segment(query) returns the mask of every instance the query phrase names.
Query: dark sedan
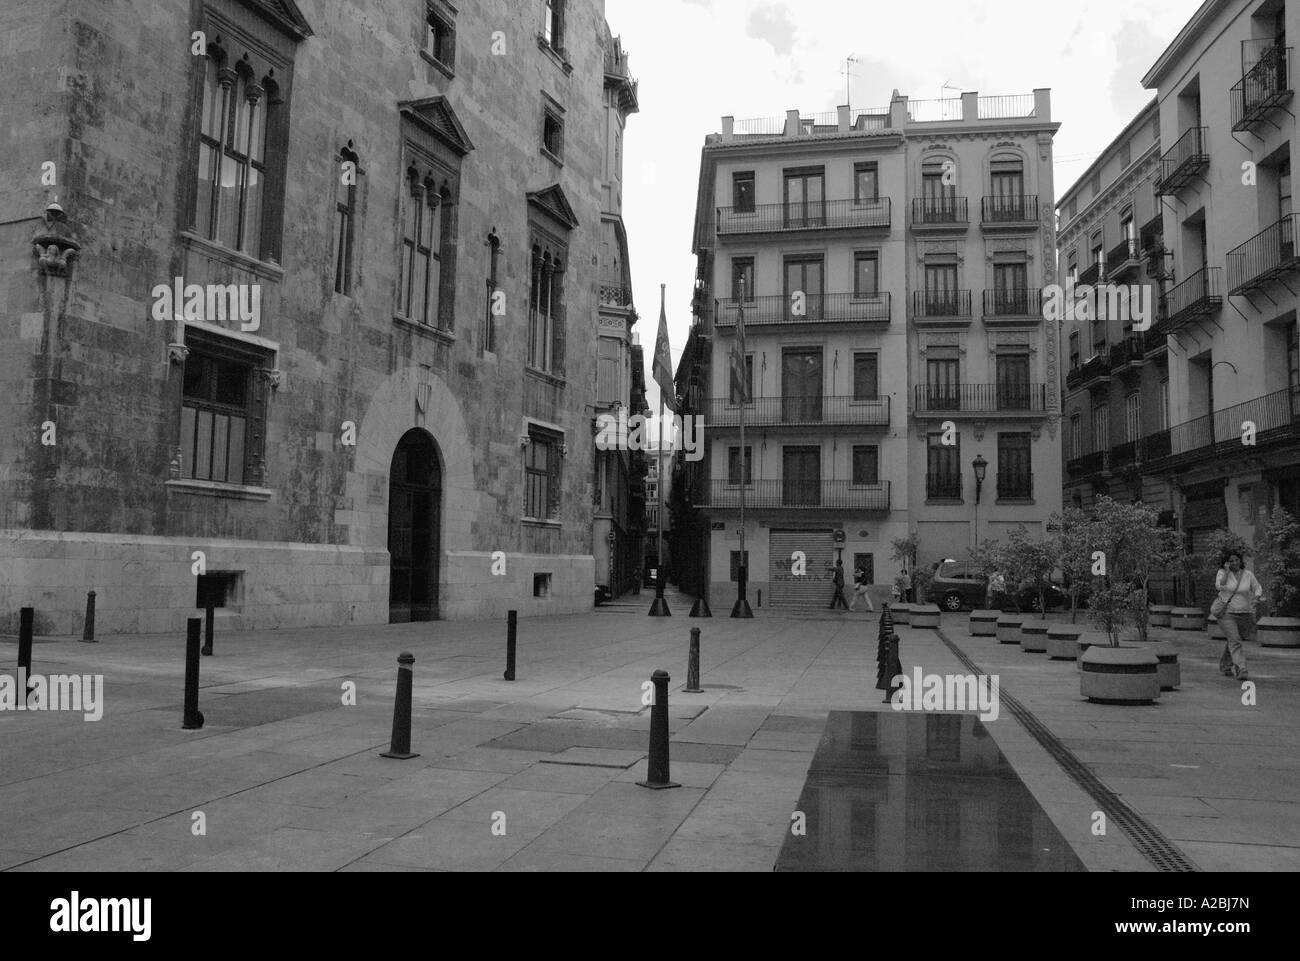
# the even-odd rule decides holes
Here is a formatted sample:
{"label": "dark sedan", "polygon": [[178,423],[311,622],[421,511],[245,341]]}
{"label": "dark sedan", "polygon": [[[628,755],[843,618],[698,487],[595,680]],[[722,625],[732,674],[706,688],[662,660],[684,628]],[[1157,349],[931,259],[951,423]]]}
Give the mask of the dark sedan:
{"label": "dark sedan", "polygon": [[[927,601],[938,605],[946,612],[982,609],[986,606],[988,578],[970,564],[949,559],[935,565],[935,575],[927,596]],[[1039,601],[1038,592],[1029,588],[1020,590],[1017,597],[1007,597],[1004,604],[1005,608],[1014,608],[1017,599],[1021,611],[1039,611]],[[1063,609],[1068,605],[1068,597],[1058,584],[1051,583],[1046,593],[1047,611]]]}

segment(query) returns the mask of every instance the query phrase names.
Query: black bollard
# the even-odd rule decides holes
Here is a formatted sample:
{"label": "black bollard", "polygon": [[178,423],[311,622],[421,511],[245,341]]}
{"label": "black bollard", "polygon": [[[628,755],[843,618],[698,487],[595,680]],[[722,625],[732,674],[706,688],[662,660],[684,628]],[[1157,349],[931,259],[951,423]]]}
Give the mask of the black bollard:
{"label": "black bollard", "polygon": [[187,622],[186,656],[183,730],[200,730],[204,724],[204,716],[198,709],[200,662],[200,645],[201,619],[191,617]]}
{"label": "black bollard", "polygon": [[648,616],[657,618],[672,616],[664,594],[664,583],[666,579],[666,569],[661,563],[656,572],[656,595]]}
{"label": "black bollard", "polygon": [[20,610],[20,622],[17,671],[20,683],[25,685],[24,700],[31,690],[30,680],[31,674],[34,613],[34,608],[26,607]]}
{"label": "black bollard", "polygon": [[503,676],[506,681],[514,682],[516,678],[517,623],[517,611],[510,610],[508,614],[507,631],[507,665]]}
{"label": "black bollard", "polygon": [[95,616],[96,592],[92,590],[88,592],[86,606],[85,622],[82,641],[89,643],[95,643]]}
{"label": "black bollard", "polygon": [[689,616],[691,618],[712,618],[713,616],[706,597],[702,593],[695,601]]}
{"label": "black bollard", "polygon": [[413,673],[414,658],[412,654],[404,652],[398,658],[399,669],[394,711],[392,735],[389,751],[381,753],[382,757],[403,760],[410,759],[420,756],[410,752]]}
{"label": "black bollard", "polygon": [[698,694],[703,693],[700,683],[700,647],[701,629],[693,628],[690,633],[690,644],[688,662],[688,671],[687,684],[683,693]]}
{"label": "black bollard", "polygon": [[204,645],[201,653],[205,656],[213,656],[214,628],[214,606],[209,602],[205,608],[204,629]]}
{"label": "black bollard", "polygon": [[669,675],[664,670],[656,670],[652,676],[654,688],[654,702],[652,706],[647,781],[637,783],[641,786],[656,790],[677,788],[682,785],[670,781],[668,705],[668,691]]}
{"label": "black bollard", "polygon": [[753,619],[753,612],[747,600],[747,565],[741,564],[738,569],[738,597],[731,614],[731,619]]}

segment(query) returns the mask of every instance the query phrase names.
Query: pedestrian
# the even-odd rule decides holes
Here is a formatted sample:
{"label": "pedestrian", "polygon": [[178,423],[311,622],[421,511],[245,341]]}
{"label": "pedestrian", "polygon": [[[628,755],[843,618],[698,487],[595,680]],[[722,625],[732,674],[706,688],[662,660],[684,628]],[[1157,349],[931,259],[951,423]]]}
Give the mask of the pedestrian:
{"label": "pedestrian", "polygon": [[865,601],[868,613],[875,613],[875,608],[869,594],[869,587],[867,574],[861,567],[855,571],[854,584],[854,596],[848,608],[850,612],[856,611],[856,605],[860,599]]}
{"label": "pedestrian", "polygon": [[990,574],[988,586],[988,604],[990,610],[1005,610],[1006,604],[1006,582],[1005,577],[998,568],[994,568]]}
{"label": "pedestrian", "polygon": [[836,562],[836,567],[834,573],[833,581],[835,588],[835,593],[829,609],[836,610],[838,605],[842,606],[846,612],[849,608],[844,592],[845,580],[842,560]]}
{"label": "pedestrian", "polygon": [[1217,597],[1210,612],[1218,618],[1227,638],[1224,652],[1220,660],[1220,669],[1223,674],[1241,680],[1249,680],[1243,641],[1257,639],[1255,615],[1257,603],[1263,595],[1263,590],[1254,574],[1245,568],[1241,553],[1229,551],[1223,555],[1221,568],[1216,577]]}

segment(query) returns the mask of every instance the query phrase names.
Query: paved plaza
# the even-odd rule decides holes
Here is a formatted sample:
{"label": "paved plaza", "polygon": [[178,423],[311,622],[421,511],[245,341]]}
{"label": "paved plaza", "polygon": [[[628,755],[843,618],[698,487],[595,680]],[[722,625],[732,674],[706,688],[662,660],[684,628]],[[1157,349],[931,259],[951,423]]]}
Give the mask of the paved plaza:
{"label": "paved plaza", "polygon": [[[856,729],[905,748],[924,715],[897,715],[875,689],[877,615],[757,611],[754,621],[688,618],[689,599],[670,593],[673,619],[648,619],[649,594],[582,615],[520,620],[518,681],[504,682],[505,622],[460,622],[217,635],[215,656],[202,659],[201,731],[182,731],[183,638],[111,635],[94,644],[37,638],[34,672],[104,675],[104,718],[91,724],[75,713],[0,712],[0,871],[341,871],[1020,870],[1156,871],[1158,862],[1116,822],[1094,830],[1102,803],[1065,769],[1075,761],[1196,869],[1300,870],[1300,654],[1250,648],[1258,704],[1244,707],[1240,688],[1215,669],[1221,646],[1202,635],[1158,631],[1180,650],[1183,686],[1147,708],[1094,705],[1080,699],[1077,666],[969,635],[966,615],[945,615],[941,632],[899,627],[904,672],[970,674],[959,650],[1033,718],[1026,723],[1004,705],[996,720],[959,719],[961,742],[991,740],[988,766],[965,775],[924,763],[930,726],[912,758],[831,750]],[[644,790],[650,710],[642,705],[642,686],[659,667],[670,672],[671,791]],[[391,735],[397,654],[415,655],[412,761],[382,759]],[[684,694],[689,628],[703,629],[703,695]],[[16,639],[1,638],[0,673],[15,674]],[[944,824],[945,804],[964,805],[962,825]],[[809,830],[795,833],[800,812]]]}

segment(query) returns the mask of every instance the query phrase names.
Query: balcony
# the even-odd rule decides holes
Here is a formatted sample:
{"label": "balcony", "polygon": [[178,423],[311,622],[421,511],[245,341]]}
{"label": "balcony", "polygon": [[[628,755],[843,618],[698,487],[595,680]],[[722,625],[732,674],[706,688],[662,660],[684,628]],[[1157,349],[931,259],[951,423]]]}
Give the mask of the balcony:
{"label": "balcony", "polygon": [[[1242,454],[1255,454],[1267,448],[1281,446],[1294,447],[1300,440],[1300,387],[1293,387],[1214,412],[1176,426],[1168,431],[1168,451],[1152,468],[1164,472],[1175,472],[1195,463]],[[1256,430],[1254,447],[1242,443],[1246,424],[1253,424]]]}
{"label": "balcony", "polygon": [[1148,360],[1167,352],[1169,330],[1167,321],[1162,321],[1153,325],[1151,329],[1143,332],[1142,337],[1144,354]]}
{"label": "balcony", "polygon": [[629,308],[633,306],[632,292],[631,288],[618,285],[601,285],[599,289],[599,306],[604,307]]}
{"label": "balcony", "polygon": [[1033,477],[1032,472],[1021,472],[997,473],[997,497],[999,501],[1029,501],[1033,499]]}
{"label": "balcony", "polygon": [[958,473],[927,473],[926,478],[927,500],[953,500],[960,501],[962,497],[962,475]]}
{"label": "balcony", "polygon": [[[847,396],[831,396],[816,398],[790,397],[769,397],[757,398],[745,407],[745,427],[770,429],[785,427],[797,428],[846,426],[888,429],[891,423],[891,397],[862,400]],[[740,407],[728,398],[715,398],[707,402],[705,424],[713,430],[738,428],[740,423]]]}
{"label": "balcony", "polygon": [[1208,168],[1210,160],[1206,145],[1206,127],[1196,127],[1190,129],[1176,141],[1172,147],[1161,156],[1160,173],[1155,188],[1156,196],[1174,195]]}
{"label": "balcony", "polygon": [[1300,271],[1300,258],[1297,254],[1295,242],[1296,215],[1292,213],[1227,254],[1229,296],[1245,295],[1268,286],[1284,275]]}
{"label": "balcony", "polygon": [[1023,230],[1039,227],[1040,207],[1037,195],[1001,195],[983,197],[981,225],[985,231],[1006,230]]}
{"label": "balcony", "polygon": [[945,385],[918,385],[915,389],[915,411],[917,416],[930,417],[950,417],[957,414],[1040,415],[1046,410],[1046,384],[1015,383],[1011,384]]}
{"label": "balcony", "polygon": [[1139,367],[1145,363],[1146,350],[1144,336],[1140,334],[1135,334],[1127,337],[1110,349],[1109,361],[1112,372],[1117,373],[1129,368]]}
{"label": "balcony", "polygon": [[1110,452],[1109,463],[1111,469],[1116,470],[1136,465],[1138,458],[1138,441],[1123,444],[1112,448]]}
{"label": "balcony", "polygon": [[[794,298],[779,295],[755,297],[744,304],[744,320],[746,327],[782,325],[851,324],[887,324],[891,323],[892,297],[888,291],[875,294],[859,296],[854,294],[808,294],[804,303],[804,313],[796,315]],[[715,302],[715,326],[719,329],[735,328],[741,305],[736,301],[720,300]]]}
{"label": "balcony", "polygon": [[1243,41],[1243,62],[1253,62],[1240,81],[1231,88],[1231,118],[1233,132],[1253,132],[1257,127],[1270,123],[1269,114],[1286,103],[1292,97],[1291,72],[1292,48],[1278,46],[1273,39]]}
{"label": "balcony", "polygon": [[[888,513],[890,509],[890,484],[887,480],[869,486],[855,485],[848,481],[804,481],[754,480],[743,489],[745,510],[839,510],[863,513]],[[704,502],[696,505],[705,510],[740,510],[742,493],[741,486],[725,481],[712,481],[705,491]]]}
{"label": "balcony", "polygon": [[1095,451],[1067,461],[1067,472],[1074,477],[1084,476],[1102,472],[1107,470],[1109,466],[1109,451]]}
{"label": "balcony", "polygon": [[964,197],[942,196],[915,198],[912,202],[912,228],[914,232],[964,232],[969,226],[968,199]]}
{"label": "balcony", "polygon": [[1207,268],[1194,272],[1185,281],[1170,289],[1166,297],[1168,330],[1172,333],[1215,314],[1221,309],[1223,303],[1221,274],[1222,268]]}
{"label": "balcony", "polygon": [[924,290],[912,292],[912,319],[922,322],[953,322],[960,321],[969,322],[972,316],[972,295],[970,291],[943,290]]}
{"label": "balcony", "polygon": [[1042,308],[1042,290],[1037,288],[1004,288],[983,291],[984,321],[986,325],[1002,321],[1014,322],[1041,321],[1043,317]]}
{"label": "balcony", "polygon": [[742,238],[760,235],[815,232],[820,231],[876,229],[886,231],[892,228],[892,207],[890,197],[867,201],[810,201],[801,203],[756,205],[746,208],[729,207],[717,208],[717,231],[719,238]]}
{"label": "balcony", "polygon": [[[1088,359],[1078,370],[1077,387],[1091,387],[1104,386],[1110,382],[1111,367],[1108,355],[1100,351]],[[1071,371],[1071,375],[1077,372]]]}
{"label": "balcony", "polygon": [[1108,280],[1117,280],[1130,271],[1135,269],[1141,264],[1141,254],[1137,238],[1130,238],[1123,241],[1111,250],[1107,256],[1105,272]]}
{"label": "balcony", "polygon": [[1079,275],[1076,288],[1083,286],[1093,286],[1103,279],[1103,271],[1101,263],[1095,263],[1084,269]]}

